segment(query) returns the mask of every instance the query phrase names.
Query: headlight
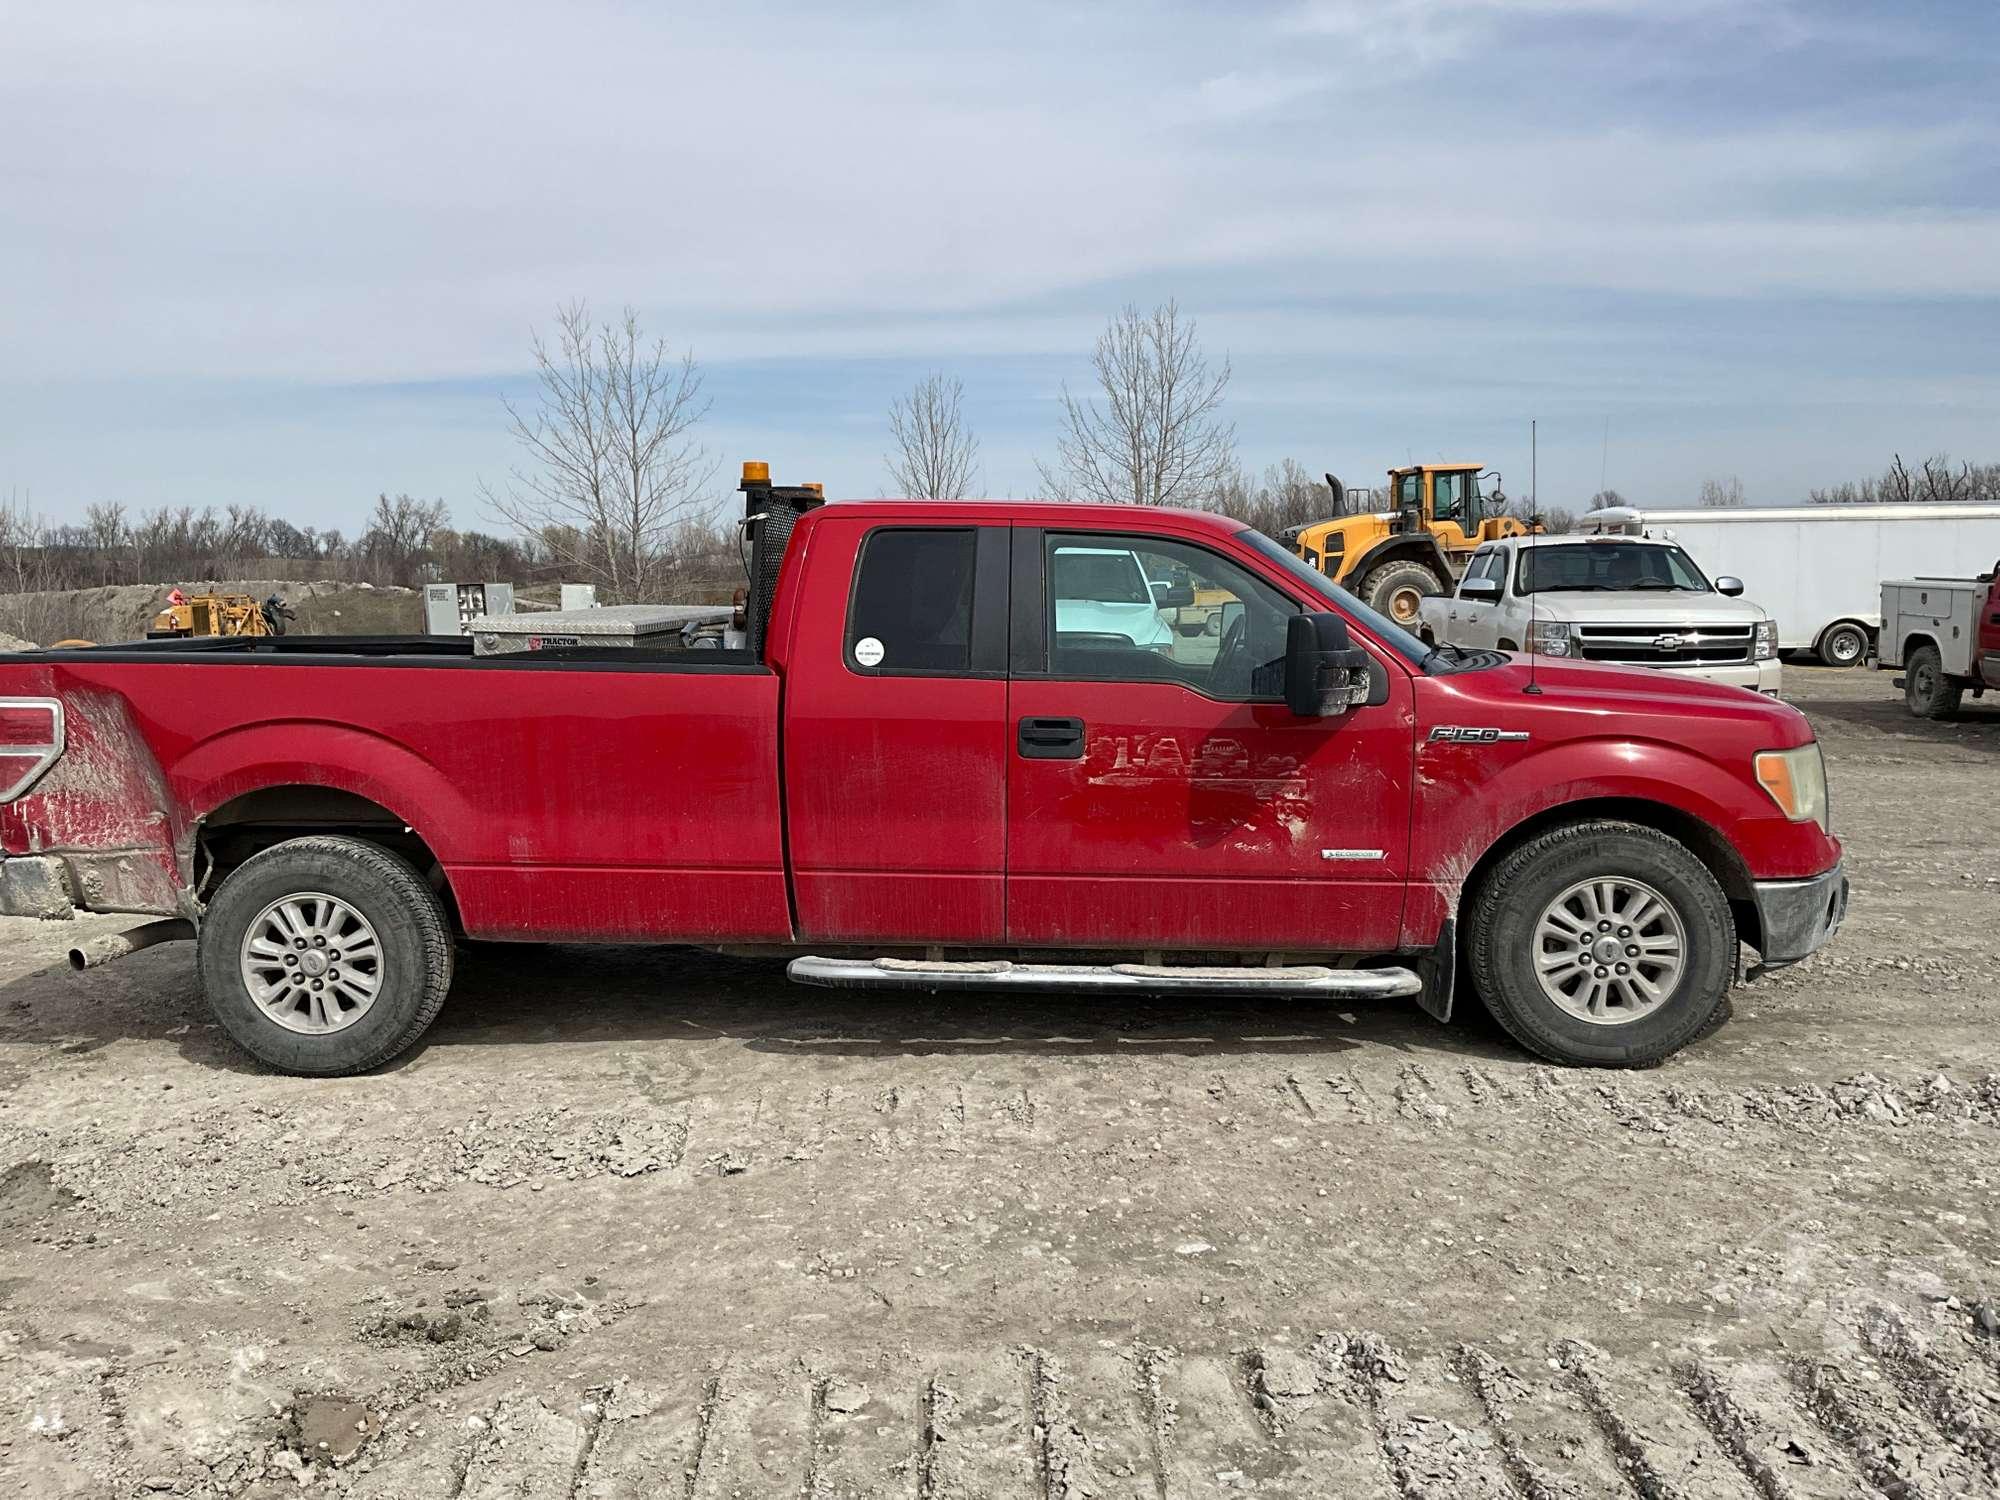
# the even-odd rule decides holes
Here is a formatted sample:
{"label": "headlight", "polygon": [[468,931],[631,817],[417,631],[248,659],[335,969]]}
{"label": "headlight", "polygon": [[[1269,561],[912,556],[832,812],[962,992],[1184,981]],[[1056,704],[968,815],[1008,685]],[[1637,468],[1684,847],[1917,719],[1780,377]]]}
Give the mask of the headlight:
{"label": "headlight", "polygon": [[1813,742],[1790,750],[1761,752],[1754,757],[1756,779],[1792,822],[1814,821],[1825,831],[1831,831],[1823,757],[1818,742]]}
{"label": "headlight", "polygon": [[1555,657],[1576,657],[1581,655],[1581,647],[1574,626],[1566,622],[1536,621],[1530,627],[1528,645],[1531,651]]}
{"label": "headlight", "polygon": [[1778,649],[1778,627],[1776,621],[1767,619],[1756,622],[1753,651],[1753,661],[1769,660],[1776,657]]}

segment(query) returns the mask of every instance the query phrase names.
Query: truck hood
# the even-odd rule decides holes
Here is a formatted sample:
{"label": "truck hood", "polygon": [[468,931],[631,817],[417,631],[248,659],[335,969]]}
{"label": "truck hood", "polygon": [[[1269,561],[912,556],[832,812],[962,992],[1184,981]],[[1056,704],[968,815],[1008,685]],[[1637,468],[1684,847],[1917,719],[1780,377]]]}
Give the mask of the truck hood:
{"label": "truck hood", "polygon": [[1541,592],[1515,602],[1517,608],[1526,608],[1531,597],[1536,618],[1582,624],[1640,623],[1665,626],[1740,625],[1769,618],[1765,610],[1751,601],[1712,593],[1698,594],[1660,590],[1635,590],[1615,592]]}
{"label": "truck hood", "polygon": [[[1523,709],[1582,711],[1599,720],[1652,720],[1663,737],[1678,741],[1685,736],[1689,714],[1699,716],[1705,736],[1733,721],[1759,749],[1785,749],[1815,739],[1809,720],[1796,708],[1754,690],[1642,667],[1534,656],[1507,652],[1504,666],[1446,675],[1431,680],[1452,685],[1453,697],[1476,699],[1517,717]],[[1531,679],[1538,692],[1527,693]]]}

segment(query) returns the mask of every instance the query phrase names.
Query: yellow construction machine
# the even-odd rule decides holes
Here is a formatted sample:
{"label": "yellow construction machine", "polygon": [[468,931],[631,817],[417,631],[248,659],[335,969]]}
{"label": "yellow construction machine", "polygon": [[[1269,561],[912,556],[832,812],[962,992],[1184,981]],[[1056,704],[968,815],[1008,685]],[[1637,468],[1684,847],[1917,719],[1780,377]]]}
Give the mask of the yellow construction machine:
{"label": "yellow construction machine", "polygon": [[157,614],[147,629],[147,639],[283,635],[296,612],[275,594],[261,604],[249,595],[208,593],[185,597],[178,588],[169,595],[167,606]]}
{"label": "yellow construction machine", "polygon": [[1484,542],[1526,534],[1529,526],[1505,513],[1499,475],[1475,463],[1433,463],[1390,470],[1387,492],[1392,509],[1371,512],[1350,508],[1347,490],[1333,474],[1325,475],[1335,499],[1336,517],[1288,530],[1285,537],[1304,560],[1403,626],[1414,627],[1421,598],[1448,591],[1463,571],[1471,552]]}

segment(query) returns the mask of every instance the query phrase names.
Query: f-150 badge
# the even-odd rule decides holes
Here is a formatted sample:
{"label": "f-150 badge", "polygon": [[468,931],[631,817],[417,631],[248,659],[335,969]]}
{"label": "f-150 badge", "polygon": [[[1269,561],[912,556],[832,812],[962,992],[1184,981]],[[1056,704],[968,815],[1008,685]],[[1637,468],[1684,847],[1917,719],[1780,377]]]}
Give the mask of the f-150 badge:
{"label": "f-150 badge", "polygon": [[1436,726],[1429,732],[1428,743],[1487,744],[1505,741],[1526,741],[1531,737],[1527,731],[1511,731],[1488,727]]}

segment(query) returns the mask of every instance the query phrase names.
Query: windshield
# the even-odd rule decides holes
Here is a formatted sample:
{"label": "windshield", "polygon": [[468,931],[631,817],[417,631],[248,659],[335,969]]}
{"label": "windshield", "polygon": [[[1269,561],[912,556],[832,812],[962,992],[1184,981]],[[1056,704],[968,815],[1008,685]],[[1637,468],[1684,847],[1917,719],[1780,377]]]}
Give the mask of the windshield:
{"label": "windshield", "polygon": [[1710,585],[1700,570],[1678,546],[1636,541],[1598,541],[1545,547],[1528,544],[1519,547],[1516,592],[1523,595],[1536,592],[1661,590],[1668,591],[1711,592]]}
{"label": "windshield", "polygon": [[1295,554],[1262,533],[1247,528],[1237,534],[1265,557],[1280,564],[1293,579],[1302,584],[1313,594],[1336,606],[1364,626],[1375,639],[1413,665],[1421,666],[1431,649],[1386,616],[1373,609],[1314,569]]}

